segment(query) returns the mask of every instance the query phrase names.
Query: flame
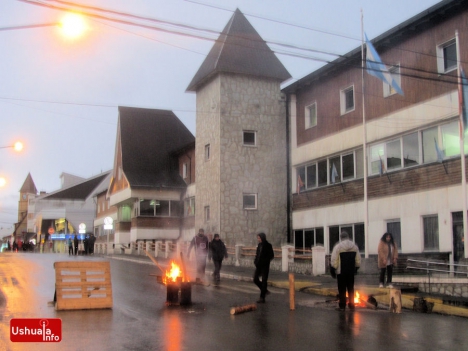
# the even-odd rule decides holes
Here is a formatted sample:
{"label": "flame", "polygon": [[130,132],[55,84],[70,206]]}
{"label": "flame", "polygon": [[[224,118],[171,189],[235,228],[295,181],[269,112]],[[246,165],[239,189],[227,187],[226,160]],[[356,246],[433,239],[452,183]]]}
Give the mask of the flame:
{"label": "flame", "polygon": [[183,281],[185,281],[181,268],[173,261],[171,261],[171,268],[170,270],[166,270],[165,275],[163,278],[164,283],[166,284],[169,282],[176,282],[180,279],[179,278]]}
{"label": "flame", "polygon": [[360,295],[358,291],[356,291],[355,294],[354,300],[355,304],[358,303],[360,303]]}

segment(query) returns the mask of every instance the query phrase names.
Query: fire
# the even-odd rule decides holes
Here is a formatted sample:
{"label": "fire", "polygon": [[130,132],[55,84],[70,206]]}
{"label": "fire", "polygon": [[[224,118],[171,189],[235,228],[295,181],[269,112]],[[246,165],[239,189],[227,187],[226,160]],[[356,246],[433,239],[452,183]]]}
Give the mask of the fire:
{"label": "fire", "polygon": [[358,291],[355,292],[354,303],[356,304],[360,303],[360,295]]}
{"label": "fire", "polygon": [[166,270],[164,278],[164,283],[166,284],[169,282],[185,281],[182,270],[181,269],[174,261],[171,261],[171,268],[170,270]]}

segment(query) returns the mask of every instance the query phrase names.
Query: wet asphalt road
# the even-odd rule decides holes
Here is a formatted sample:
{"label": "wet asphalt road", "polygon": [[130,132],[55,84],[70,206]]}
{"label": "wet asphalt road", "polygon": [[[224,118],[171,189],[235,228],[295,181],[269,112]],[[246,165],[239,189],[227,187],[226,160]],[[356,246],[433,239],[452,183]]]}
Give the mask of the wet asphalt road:
{"label": "wet asphalt road", "polygon": [[[405,311],[401,314],[391,314],[383,310],[358,309],[355,313],[334,311],[334,304],[325,303],[326,297],[296,293],[296,310],[289,311],[289,291],[272,288],[265,305],[258,304],[258,310],[232,316],[229,307],[252,303],[258,299],[258,290],[252,283],[223,280],[221,286],[192,286],[192,305],[188,307],[165,307],[166,287],[157,283],[152,274],[160,274],[155,266],[111,259],[113,298],[113,309],[101,310],[57,311],[48,303],[53,300],[55,277],[53,262],[70,260],[67,255],[50,254],[0,253],[0,350],[166,350],[170,351],[191,350],[406,350],[468,350],[468,319],[434,314],[421,314]],[[62,341],[58,343],[11,343],[9,324],[12,318],[60,318],[62,322]],[[98,257],[71,257],[71,260],[104,260]]]}

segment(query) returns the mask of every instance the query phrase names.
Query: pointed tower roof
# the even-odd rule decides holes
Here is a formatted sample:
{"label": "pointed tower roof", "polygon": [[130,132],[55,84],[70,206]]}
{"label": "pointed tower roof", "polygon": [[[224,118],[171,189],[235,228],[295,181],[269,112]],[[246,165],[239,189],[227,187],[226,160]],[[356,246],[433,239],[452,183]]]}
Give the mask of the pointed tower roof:
{"label": "pointed tower roof", "polygon": [[275,79],[282,82],[292,77],[290,74],[242,13],[237,9],[226,26],[192,80],[186,91],[195,91],[212,77],[220,72],[251,75],[259,77]]}
{"label": "pointed tower roof", "polygon": [[28,175],[22,186],[20,190],[20,193],[37,194],[37,192],[38,192],[31,175],[29,172]]}

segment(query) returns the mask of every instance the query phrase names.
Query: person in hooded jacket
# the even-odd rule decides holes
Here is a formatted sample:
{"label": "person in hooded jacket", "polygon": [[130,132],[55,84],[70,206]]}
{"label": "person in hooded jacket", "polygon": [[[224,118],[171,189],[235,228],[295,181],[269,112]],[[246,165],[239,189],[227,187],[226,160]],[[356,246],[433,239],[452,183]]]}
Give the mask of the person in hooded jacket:
{"label": "person in hooded jacket", "polygon": [[396,244],[391,233],[384,233],[378,245],[378,267],[380,271],[379,283],[379,287],[382,288],[384,287],[385,272],[387,272],[387,288],[393,288],[392,281],[393,265],[397,263],[398,253],[398,249]]}
{"label": "person in hooded jacket", "polygon": [[361,257],[359,251],[359,249],[356,244],[350,240],[349,235],[345,230],[340,235],[340,240],[334,247],[331,256],[330,267],[331,275],[337,278],[339,297],[339,306],[337,310],[344,311],[346,306],[346,292],[348,293],[349,299],[348,306],[350,310],[354,310],[354,277],[360,267]]}
{"label": "person in hooded jacket", "polygon": [[219,234],[214,234],[214,237],[209,246],[208,260],[212,259],[214,264],[214,277],[215,283],[219,283],[220,279],[220,272],[222,264],[223,259],[228,257],[227,251],[226,247],[224,243],[220,238]]}
{"label": "person in hooded jacket", "polygon": [[207,236],[204,233],[204,229],[200,227],[198,234],[192,240],[188,249],[187,257],[190,257],[191,248],[195,248],[195,252],[197,269],[197,280],[203,282],[205,275],[206,263],[208,252],[209,241]]}
{"label": "person in hooded jacket", "polygon": [[[263,233],[259,233],[257,236],[258,245],[257,246],[256,253],[254,261],[255,267],[256,267],[253,280],[260,290],[260,299],[256,302],[261,303],[265,303],[265,296],[269,293],[267,289],[267,284],[269,272],[270,264],[271,261],[274,257],[274,252],[272,246],[266,239],[266,235]],[[259,280],[261,275],[261,281]]]}

